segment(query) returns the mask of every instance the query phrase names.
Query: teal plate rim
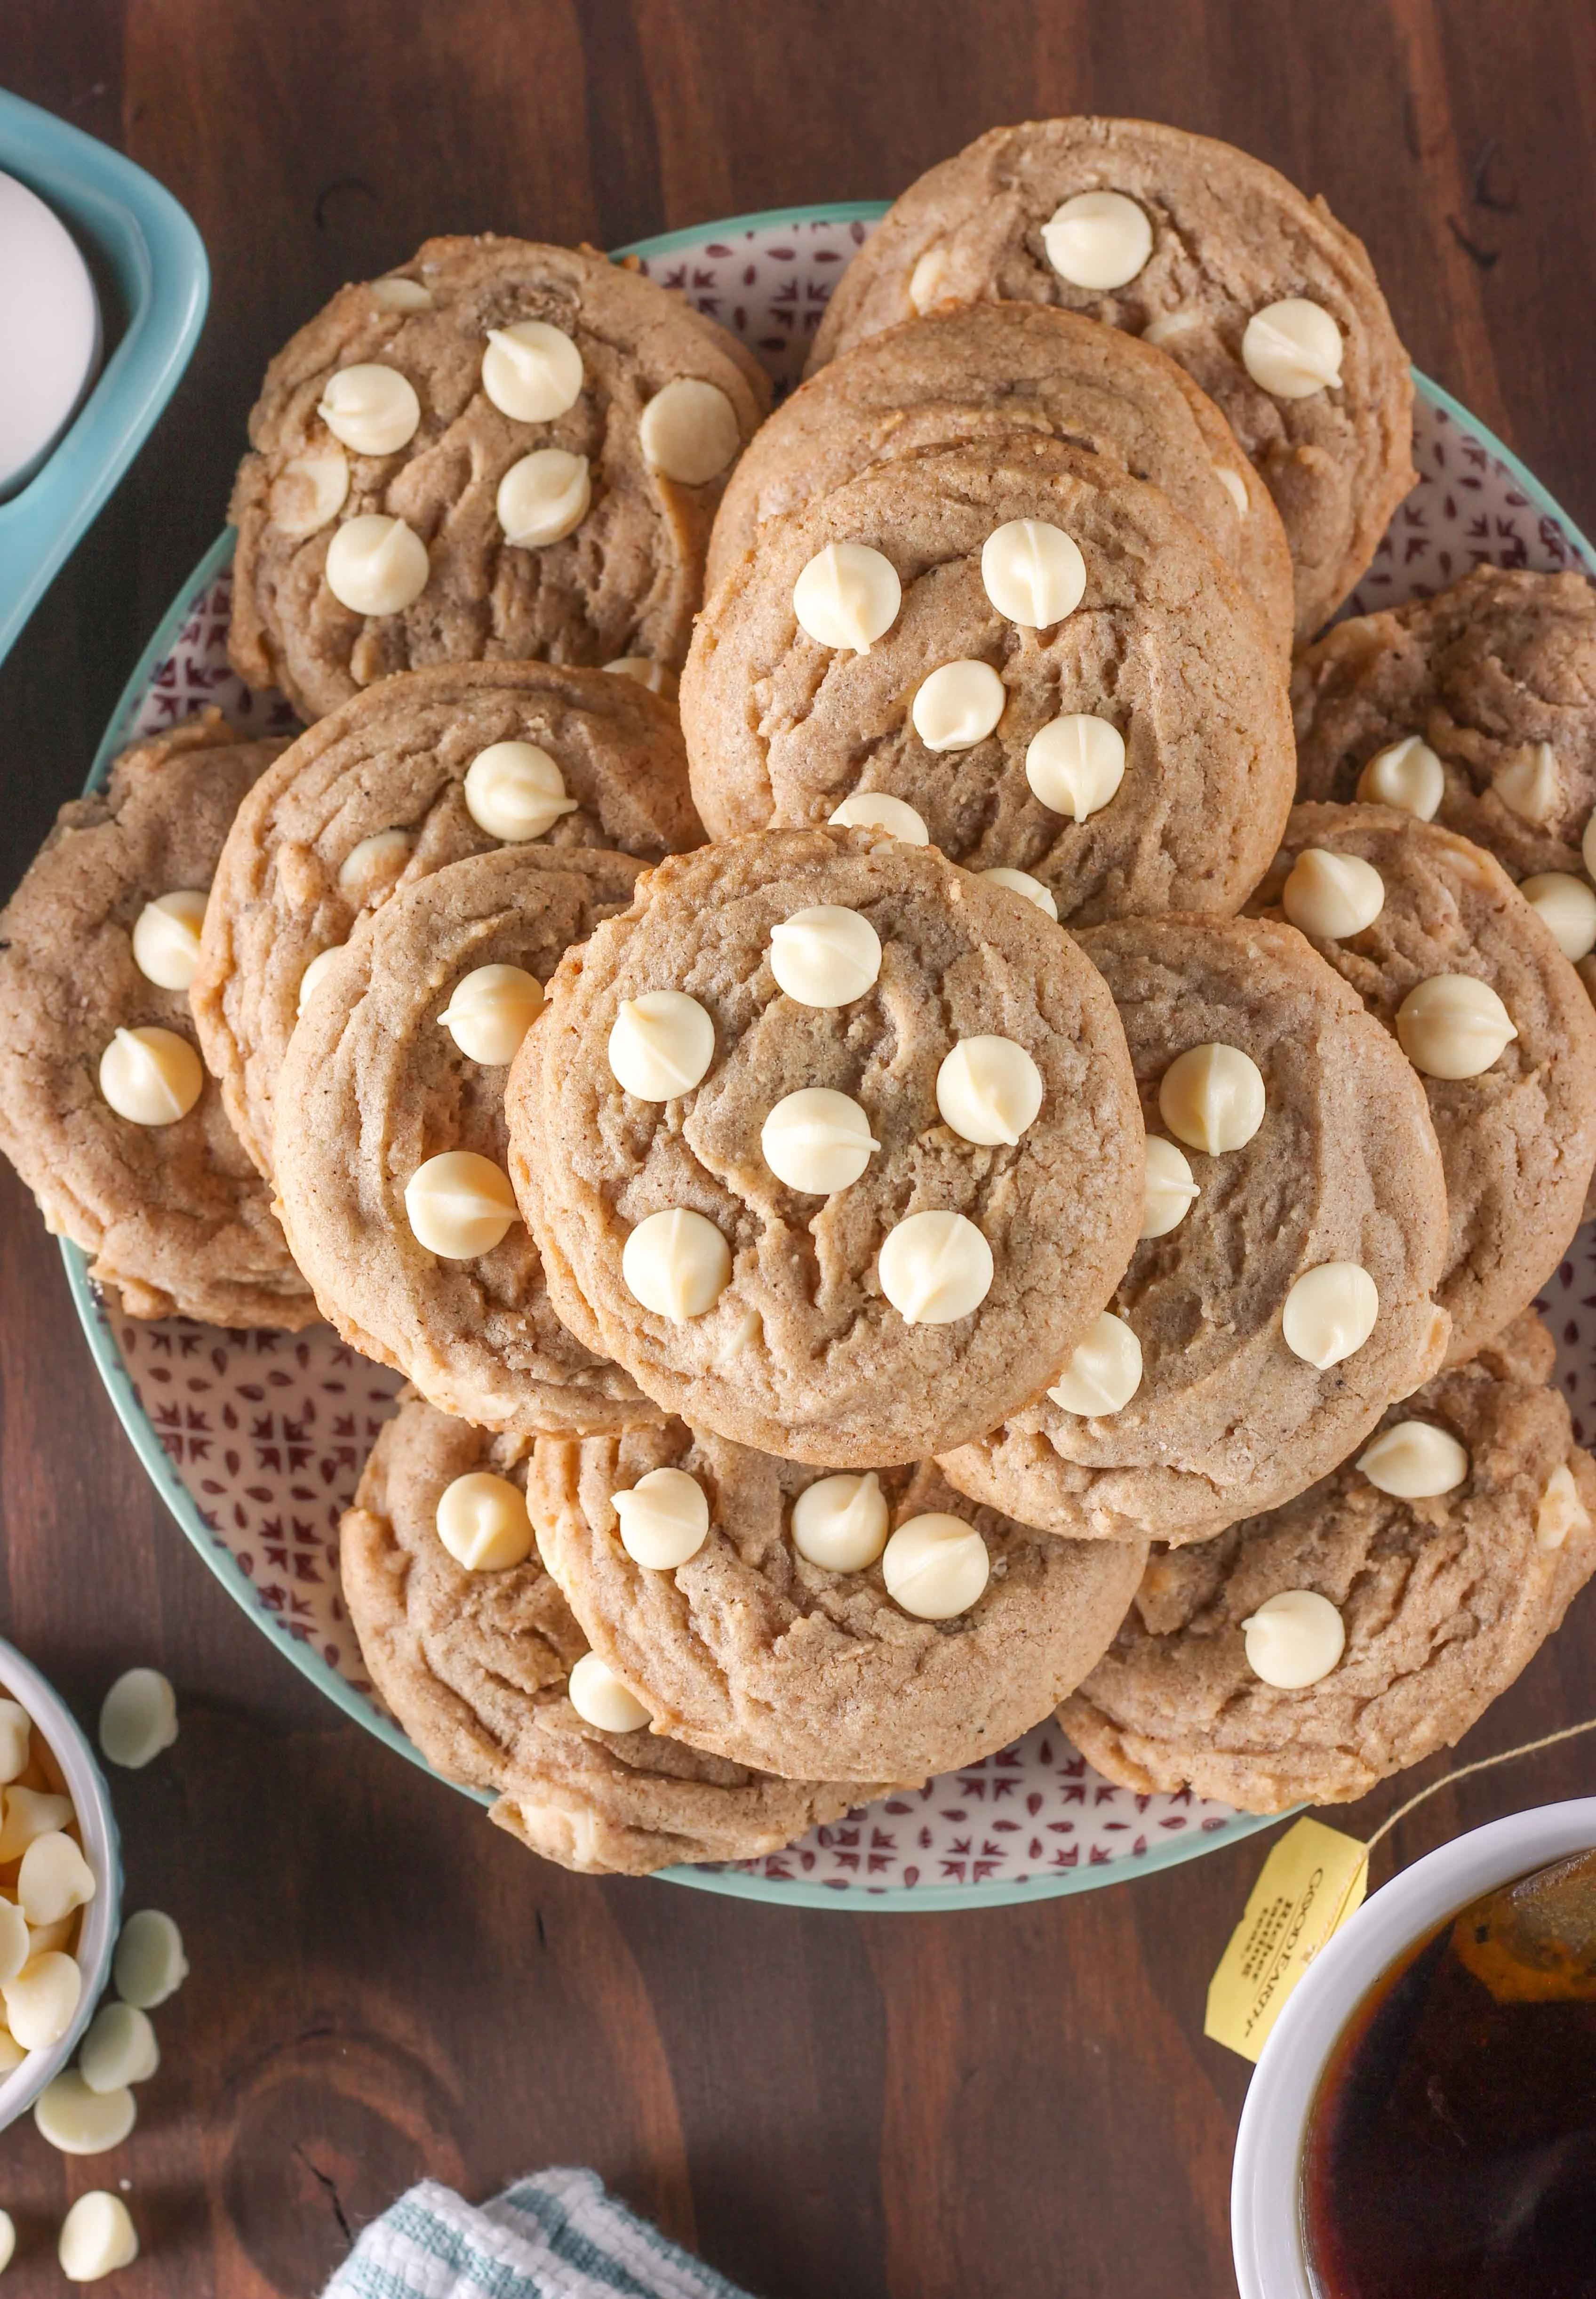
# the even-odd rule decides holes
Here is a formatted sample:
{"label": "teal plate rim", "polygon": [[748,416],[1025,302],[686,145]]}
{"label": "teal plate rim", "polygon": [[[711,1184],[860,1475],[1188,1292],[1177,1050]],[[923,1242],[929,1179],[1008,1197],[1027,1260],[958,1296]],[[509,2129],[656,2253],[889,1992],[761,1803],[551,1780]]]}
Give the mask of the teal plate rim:
{"label": "teal plate rim", "polygon": [[[71,1295],[97,1371],[119,1419],[150,1479],[189,1540],[228,1592],[295,1668],[354,1721],[440,1783],[487,1805],[493,1797],[444,1780],[399,1729],[260,1603],[252,1584],[211,1528],[178,1476],[140,1403],[92,1283],[81,1249],[61,1241]],[[781,1881],[730,1869],[677,1866],[657,1872],[657,1879],[731,1897],[782,1907],[867,1913],[971,1911],[1071,1896],[1164,1871],[1278,1825],[1291,1813],[1245,1814],[1130,1858],[1009,1883],[881,1887]],[[156,668],[170,651],[196,596],[230,564],[235,536],[227,527],[204,554],[178,593],[135,666],[112,715],[85,787],[91,792],[103,783]],[[639,241],[616,253],[654,259],[740,232],[817,221],[873,221],[886,212],[887,202],[839,203],[749,212]],[[1538,510],[1555,519],[1587,561],[1596,565],[1596,548],[1524,463],[1444,388],[1414,369],[1415,389],[1464,427],[1502,463]]]}

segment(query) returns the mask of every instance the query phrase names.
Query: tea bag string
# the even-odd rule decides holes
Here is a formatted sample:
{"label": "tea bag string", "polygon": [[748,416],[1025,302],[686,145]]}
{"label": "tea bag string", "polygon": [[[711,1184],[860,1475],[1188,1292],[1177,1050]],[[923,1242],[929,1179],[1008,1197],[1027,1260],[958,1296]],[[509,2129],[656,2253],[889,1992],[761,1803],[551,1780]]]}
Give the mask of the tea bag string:
{"label": "tea bag string", "polygon": [[1515,1761],[1596,1730],[1596,1716],[1527,1743],[1475,1761],[1429,1783],[1402,1804],[1365,1839],[1365,1858],[1400,1822],[1435,1794],[1470,1776]]}

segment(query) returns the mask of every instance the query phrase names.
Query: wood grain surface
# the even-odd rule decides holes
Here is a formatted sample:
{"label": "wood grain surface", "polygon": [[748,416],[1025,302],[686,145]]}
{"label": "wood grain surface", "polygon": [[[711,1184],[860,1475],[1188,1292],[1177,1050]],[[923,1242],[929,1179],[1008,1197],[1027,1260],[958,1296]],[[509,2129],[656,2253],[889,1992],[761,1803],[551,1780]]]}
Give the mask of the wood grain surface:
{"label": "wood grain surface", "polygon": [[[1257,1841],[1117,1889],[996,1912],[924,1916],[784,1912],[646,1882],[586,1882],[538,1863],[336,1713],[269,1648],[192,1553],[145,1481],[91,1372],[53,1242],[8,1170],[0,1171],[0,1623],[87,1717],[121,1667],[156,1663],[178,1687],[183,1736],[169,1756],[114,1783],[134,1906],[169,1907],[189,1938],[194,1977],[157,2021],[166,2057],[130,2142],[107,2159],[63,2160],[25,2122],[0,2137],[0,2195],[22,2238],[6,2293],[59,2291],[53,2231],[75,2193],[125,2182],[145,2253],[111,2287],[128,2299],[309,2299],[363,2222],[422,2171],[483,2195],[523,2169],[579,2162],[765,2299],[1165,2299],[1230,2294],[1228,2167],[1247,2068],[1201,2036],[1205,1985],[1263,1855]],[[0,674],[0,883],[9,891],[61,801],[76,791],[140,643],[220,523],[247,411],[267,357],[338,283],[387,269],[429,233],[486,228],[602,245],[742,210],[892,192],[988,126],[1054,111],[1135,112],[1228,137],[1319,191],[1369,245],[1413,356],[1501,434],[1588,527],[1595,524],[1596,12],[1584,0],[0,0],[0,81],[128,152],[186,203],[209,245],[215,286],[203,340],[170,411]],[[1596,1600],[1589,1597],[1463,1751],[1502,1747],[1596,1709]],[[1401,1859],[1500,1811],[1596,1786],[1588,1741],[1437,1797],[1395,1839]]]}

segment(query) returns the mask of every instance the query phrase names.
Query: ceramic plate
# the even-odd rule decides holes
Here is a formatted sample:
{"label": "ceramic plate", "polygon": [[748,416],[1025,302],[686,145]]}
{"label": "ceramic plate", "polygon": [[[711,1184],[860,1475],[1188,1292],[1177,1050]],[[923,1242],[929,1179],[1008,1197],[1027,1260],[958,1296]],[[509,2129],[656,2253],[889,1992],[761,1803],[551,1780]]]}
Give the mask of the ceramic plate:
{"label": "ceramic plate", "polygon": [[[191,1540],[259,1626],[346,1712],[417,1763],[424,1762],[373,1695],[340,1598],[336,1560],[337,1520],[401,1382],[318,1327],[304,1335],[226,1332],[178,1321],[143,1323],[124,1317],[88,1283],[82,1255],[64,1248],[76,1299],[103,1379],[145,1467]],[[855,1813],[757,1863],[666,1872],[675,1881],[773,1902],[856,1909],[977,1906],[1092,1888],[1186,1860],[1269,1823],[1191,1796],[1137,1796],[1102,1780],[1049,1723],[985,1763]],[[1593,563],[1580,534],[1519,463],[1444,393],[1419,378],[1416,448],[1420,483],[1402,507],[1353,604],[1363,610],[1444,585],[1479,560],[1546,569]],[[783,383],[795,379],[831,285],[881,209],[844,206],[744,218],[640,244],[643,270],[742,336]],[[91,781],[97,782],[124,743],[215,702],[248,733],[279,732],[295,723],[282,699],[246,694],[225,661],[232,537],[225,535],[207,556],[152,641],[108,732]],[[1596,1229],[1583,1232],[1548,1293],[1576,1430],[1596,1429]]]}

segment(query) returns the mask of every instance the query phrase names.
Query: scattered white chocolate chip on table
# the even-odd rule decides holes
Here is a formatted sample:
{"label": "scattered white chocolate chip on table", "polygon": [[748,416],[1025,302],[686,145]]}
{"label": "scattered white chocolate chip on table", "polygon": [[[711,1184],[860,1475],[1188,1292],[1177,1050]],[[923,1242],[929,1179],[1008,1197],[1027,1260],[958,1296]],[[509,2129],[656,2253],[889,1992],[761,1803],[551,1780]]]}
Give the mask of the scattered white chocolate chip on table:
{"label": "scattered white chocolate chip on table", "polygon": [[42,2136],[62,2154],[91,2156],[120,2145],[133,2129],[138,2111],[132,2089],[123,2085],[99,2091],[89,2087],[79,2070],[69,2069],[59,2073],[40,2094],[34,2106],[34,2121]]}
{"label": "scattered white chocolate chip on table", "polygon": [[801,628],[820,645],[864,653],[893,626],[901,606],[901,585],[896,570],[885,555],[868,545],[845,542],[828,544],[805,565],[795,582],[792,610]]}
{"label": "scattered white chocolate chip on table", "polygon": [[1062,1410],[1087,1418],[1100,1418],[1120,1413],[1137,1393],[1143,1377],[1143,1352],[1138,1338],[1127,1322],[1111,1311],[1100,1313],[1071,1353],[1055,1382],[1046,1394]]}
{"label": "scattered white chocolate chip on table", "polygon": [[1455,1081],[1479,1076],[1493,1066],[1517,1033],[1501,997],[1491,985],[1472,975],[1451,974],[1430,977],[1410,991],[1396,1009],[1395,1025],[1399,1042],[1419,1073],[1440,1080]]}
{"label": "scattered white chocolate chip on table", "polygon": [[179,1930],[172,1917],[158,1910],[143,1910],[128,1918],[123,1923],[114,1953],[112,1969],[114,1984],[120,2000],[145,2011],[154,2010],[174,1995],[189,1971]]}
{"label": "scattered white chocolate chip on table", "polygon": [[1404,1420],[1383,1431],[1358,1458],[1356,1465],[1376,1489],[1392,1497],[1407,1499],[1437,1498],[1458,1488],[1468,1477],[1470,1466],[1468,1452],[1454,1435],[1433,1423],[1418,1420]]}
{"label": "scattered white chocolate chip on table", "polygon": [[888,1593],[901,1610],[917,1618],[936,1621],[957,1617],[976,1603],[988,1583],[990,1562],[986,1545],[978,1531],[965,1520],[950,1514],[933,1512],[912,1517],[892,1532],[881,1554],[881,1565]]}
{"label": "scattered white chocolate chip on table", "polygon": [[624,1091],[646,1101],[666,1102],[692,1090],[704,1079],[715,1057],[715,1023],[704,1006],[686,993],[669,990],[648,992],[621,1002],[607,1041],[607,1057],[613,1075]]}
{"label": "scattered white chocolate chip on table", "polygon": [[837,1474],[823,1478],[805,1489],[792,1503],[790,1520],[793,1546],[806,1561],[825,1570],[840,1573],[864,1572],[880,1558],[888,1542],[889,1511],[877,1475],[872,1472],[863,1474]]}
{"label": "scattered white chocolate chip on table", "polygon": [[1355,1354],[1372,1335],[1378,1315],[1378,1294],[1374,1280],[1360,1265],[1349,1261],[1336,1261],[1319,1266],[1297,1279],[1290,1288],[1283,1309],[1283,1333],[1287,1347],[1301,1358],[1323,1372]]}
{"label": "scattered white chocolate chip on table", "polygon": [[120,2197],[103,2191],[91,2191],[78,2197],[68,2211],[59,2237],[58,2255],[62,2272],[70,2283],[95,2282],[133,2263],[138,2256],[138,2237],[130,2215]]}
{"label": "scattered white chocolate chip on table", "polygon": [[1340,1611],[1322,1595],[1304,1589],[1277,1592],[1241,1623],[1248,1664],[1256,1677],[1276,1689],[1304,1689],[1327,1677],[1339,1663],[1345,1647],[1345,1628]]}
{"label": "scattered white chocolate chip on table", "polygon": [[650,1722],[649,1711],[612,1672],[598,1655],[590,1651],[580,1656],[571,1669],[566,1693],[579,1717],[597,1730],[622,1735],[641,1729]]}
{"label": "scattered white chocolate chip on table", "polygon": [[1389,806],[1426,822],[1433,819],[1445,793],[1444,771],[1438,754],[1418,735],[1408,736],[1381,749],[1364,764],[1355,789],[1359,801]]}
{"label": "scattered white chocolate chip on table", "polygon": [[84,2082],[93,2093],[108,2093],[148,2080],[159,2071],[160,2053],[154,2029],[145,2011],[123,2001],[103,2003],[90,2023],[79,2053],[79,2068]]}
{"label": "scattered white chocolate chip on table", "polygon": [[1022,519],[1002,523],[984,542],[980,562],[983,585],[992,606],[1008,619],[1025,628],[1052,628],[1075,610],[1085,593],[1086,569],[1082,553],[1071,536],[1050,522]]}
{"label": "scattered white chocolate chip on table", "polygon": [[128,1670],[114,1681],[102,1702],[97,1731],[102,1751],[111,1762],[129,1770],[142,1768],[177,1739],[178,1730],[175,1693],[170,1681],[160,1671],[143,1667]]}
{"label": "scattered white chocolate chip on table", "polygon": [[434,1524],[441,1544],[463,1569],[472,1572],[501,1572],[521,1564],[533,1553],[533,1533],[524,1494],[513,1481],[488,1471],[471,1471],[454,1479],[445,1488],[436,1505]]}
{"label": "scattered white chocolate chip on table", "polygon": [[708,1499],[698,1480],[683,1470],[664,1466],[645,1474],[633,1488],[614,1491],[610,1500],[617,1516],[622,1546],[635,1563],[653,1570],[672,1570],[689,1561],[704,1546],[711,1523]]}
{"label": "scattered white chocolate chip on table", "polygon": [[1159,1089],[1159,1108],[1164,1123],[1181,1143],[1209,1155],[1220,1155],[1244,1148],[1257,1133],[1267,1110],[1265,1083],[1254,1061],[1244,1050],[1224,1043],[1209,1042],[1187,1050],[1164,1072]]}

